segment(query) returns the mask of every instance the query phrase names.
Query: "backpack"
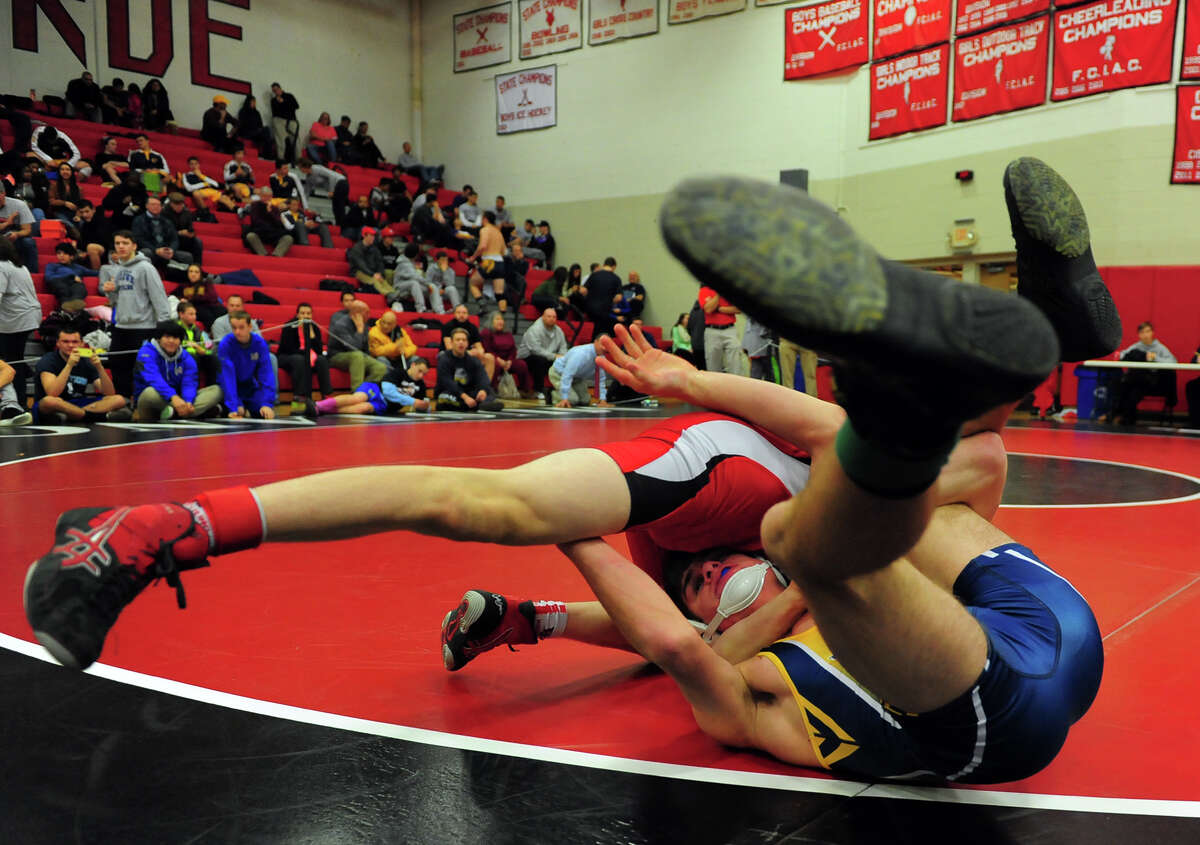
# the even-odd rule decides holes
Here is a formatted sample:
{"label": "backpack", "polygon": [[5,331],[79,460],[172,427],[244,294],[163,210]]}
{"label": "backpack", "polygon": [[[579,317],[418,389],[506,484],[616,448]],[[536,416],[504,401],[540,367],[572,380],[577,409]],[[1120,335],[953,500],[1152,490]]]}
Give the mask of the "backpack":
{"label": "backpack", "polygon": [[236,270],[227,271],[221,274],[222,283],[228,285],[238,285],[246,287],[261,287],[262,283],[257,277],[251,269],[240,269]]}
{"label": "backpack", "polygon": [[326,278],[320,280],[318,284],[318,289],[327,291],[350,292],[356,292],[356,287],[351,282],[341,279]]}

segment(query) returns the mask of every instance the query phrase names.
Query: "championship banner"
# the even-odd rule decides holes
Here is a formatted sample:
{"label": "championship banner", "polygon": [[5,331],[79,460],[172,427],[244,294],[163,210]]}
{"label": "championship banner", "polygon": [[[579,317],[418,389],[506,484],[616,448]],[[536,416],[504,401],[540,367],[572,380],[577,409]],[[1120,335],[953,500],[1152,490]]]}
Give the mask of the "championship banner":
{"label": "championship banner", "polygon": [[1200,0],[1190,0],[1186,4],[1181,75],[1182,80],[1200,79]]}
{"label": "championship banner", "polygon": [[[963,35],[981,30],[999,24],[1020,19],[1049,10],[1050,0],[957,0],[954,33],[958,35]],[[1059,3],[1060,7],[1067,4]]]}
{"label": "championship banner", "polygon": [[955,76],[952,120],[963,121],[1042,104],[1045,100],[1049,38],[1049,16],[959,39],[955,43]]}
{"label": "championship banner", "polygon": [[951,0],[872,0],[874,7],[874,32],[872,59],[877,60],[905,53],[933,44],[948,41],[950,33]]}
{"label": "championship banner", "polygon": [[1119,89],[1165,82],[1171,79],[1177,0],[1104,0],[1096,3],[1056,12],[1054,16],[1054,73],[1051,100],[1058,101]]}
{"label": "championship banner", "polygon": [[668,20],[669,24],[685,23],[708,17],[717,16],[744,10],[746,6],[746,0],[668,0],[669,15]]}
{"label": "championship banner", "polygon": [[453,16],[454,34],[454,72],[464,72],[511,61],[511,3],[506,2]]}
{"label": "championship banner", "polygon": [[1170,183],[1175,184],[1200,184],[1200,86],[1178,86],[1174,157]]}
{"label": "championship banner", "polygon": [[785,9],[785,35],[784,80],[790,80],[814,76],[866,63],[868,59],[868,0],[832,0],[817,5]]}
{"label": "championship banner", "polygon": [[659,29],[659,0],[589,0],[589,46],[614,42],[618,40],[646,35],[656,34]]}
{"label": "championship banner", "polygon": [[942,44],[934,48],[876,63],[871,68],[870,122],[869,139],[873,140],[911,131],[935,127],[946,123],[948,78],[949,74],[949,44]]}
{"label": "championship banner", "polygon": [[518,5],[520,45],[520,58],[524,59],[581,48],[583,43],[582,32],[582,0],[519,0]]}
{"label": "championship banner", "polygon": [[507,134],[556,126],[556,64],[495,76],[497,100],[497,134]]}
{"label": "championship banner", "polygon": [[758,7],[775,5],[779,5],[788,2],[795,2],[795,0],[755,0],[755,6]]}

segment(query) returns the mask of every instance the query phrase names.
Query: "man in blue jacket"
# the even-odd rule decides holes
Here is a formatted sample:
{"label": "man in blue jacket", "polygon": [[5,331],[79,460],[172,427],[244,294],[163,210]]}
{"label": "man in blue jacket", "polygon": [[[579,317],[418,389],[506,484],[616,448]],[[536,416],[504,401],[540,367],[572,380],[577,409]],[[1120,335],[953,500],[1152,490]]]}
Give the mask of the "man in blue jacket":
{"label": "man in blue jacket", "polygon": [[169,420],[173,417],[196,418],[204,416],[222,400],[222,389],[216,384],[198,390],[198,366],[194,357],[181,348],[186,333],[183,326],[173,321],[163,321],[157,325],[157,337],[144,342],[138,353],[134,373],[136,405],[135,419],[142,421]]}
{"label": "man in blue jacket", "polygon": [[261,336],[253,332],[251,318],[245,311],[229,314],[232,333],[223,338],[218,347],[220,366],[218,379],[230,418],[249,417],[273,419],[277,392],[277,376],[272,366],[269,346]]}

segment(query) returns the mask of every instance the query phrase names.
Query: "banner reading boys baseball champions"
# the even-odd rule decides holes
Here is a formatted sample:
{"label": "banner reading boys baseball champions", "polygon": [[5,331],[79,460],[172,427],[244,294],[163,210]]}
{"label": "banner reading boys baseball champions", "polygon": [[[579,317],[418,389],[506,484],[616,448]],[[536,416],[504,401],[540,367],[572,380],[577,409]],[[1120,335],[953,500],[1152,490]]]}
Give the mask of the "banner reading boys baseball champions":
{"label": "banner reading boys baseball champions", "polygon": [[1043,16],[1036,19],[958,39],[955,43],[955,75],[952,120],[962,121],[1042,104],[1045,100],[1049,38],[1049,16]]}
{"label": "banner reading boys baseball champions", "polygon": [[943,44],[930,49],[898,57],[874,64],[871,69],[870,120],[869,139],[873,140],[910,131],[935,127],[946,123],[949,70],[949,44]]}
{"label": "banner reading boys baseball champions", "polygon": [[[1017,20],[1049,10],[1050,0],[957,0],[954,33],[959,36],[989,28],[995,25]],[[1067,3],[1059,3],[1060,8]]]}
{"label": "banner reading boys baseball champions", "polygon": [[595,45],[609,43],[623,39],[655,34],[659,31],[659,0],[589,0],[589,13],[588,44]]}
{"label": "banner reading boys baseball champions", "polygon": [[509,134],[556,126],[556,64],[496,76],[497,114],[497,134]]}
{"label": "banner reading boys baseball champions", "polygon": [[454,34],[454,72],[469,71],[511,61],[511,3],[502,3],[453,16]]}
{"label": "banner reading boys baseball champions", "polygon": [[524,59],[581,48],[583,43],[582,30],[582,0],[519,0],[518,5],[520,48],[520,58]]}
{"label": "banner reading boys baseball champions", "polygon": [[1177,0],[1103,0],[1099,2],[1056,12],[1054,16],[1054,70],[1051,100],[1058,101],[1124,88],[1167,82],[1171,79]]}
{"label": "banner reading boys baseball champions", "polygon": [[1171,180],[1171,184],[1200,184],[1200,86],[1177,86],[1177,108],[1175,134],[1175,144]]}
{"label": "banner reading boys baseball champions", "polygon": [[872,0],[874,7],[874,29],[872,59],[877,60],[890,57],[949,40],[950,28],[951,0]]}
{"label": "banner reading boys baseball champions", "polygon": [[868,0],[831,0],[821,4],[785,10],[785,39],[784,80],[806,78],[864,64],[868,59]]}
{"label": "banner reading boys baseball champions", "polygon": [[668,0],[668,23],[673,24],[684,23],[709,17],[740,11],[746,9],[746,0]]}
{"label": "banner reading boys baseball champions", "polygon": [[1200,0],[1189,0],[1186,4],[1182,58],[1181,65],[1181,80],[1189,80],[1200,79]]}

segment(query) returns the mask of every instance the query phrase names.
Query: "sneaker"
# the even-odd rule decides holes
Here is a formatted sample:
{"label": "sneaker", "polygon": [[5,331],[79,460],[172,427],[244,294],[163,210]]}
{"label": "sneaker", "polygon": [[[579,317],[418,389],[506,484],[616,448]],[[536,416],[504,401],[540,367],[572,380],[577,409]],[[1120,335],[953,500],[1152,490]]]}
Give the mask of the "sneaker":
{"label": "sneaker", "polygon": [[105,420],[109,422],[129,422],[132,418],[132,413],[129,408],[125,407],[108,412],[105,416]]}
{"label": "sneaker", "polygon": [[449,671],[457,671],[480,654],[501,645],[508,645],[512,649],[513,644],[537,644],[537,639],[534,630],[534,611],[532,602],[526,601],[518,603],[499,594],[480,590],[472,590],[464,594],[460,605],[444,617],[441,634],[444,666]]}
{"label": "sneaker", "polygon": [[160,421],[167,421],[173,419],[175,416],[174,406],[168,405],[160,412],[159,417]]}
{"label": "sneaker", "polygon": [[311,398],[307,398],[302,402],[303,408],[302,412],[304,416],[315,420],[319,415],[319,410],[315,402]]}
{"label": "sneaker", "polygon": [[1089,229],[1084,211],[1076,194],[1062,177],[1041,160],[1025,157],[1011,162],[1006,169],[1003,180],[1013,237],[1017,246],[1018,293],[1038,306],[1051,322],[1058,336],[1063,361],[1071,362],[1106,356],[1119,346],[1122,333],[1121,320],[1110,294],[1098,272],[1091,250]]}
{"label": "sneaker", "polygon": [[0,408],[0,426],[17,426],[26,425],[32,422],[32,414],[23,410],[19,405],[14,404]]}
{"label": "sneaker", "polygon": [[48,553],[30,566],[25,580],[23,604],[36,639],[64,666],[83,670],[99,657],[107,634],[124,607],[148,585],[162,577],[176,590],[179,607],[186,607],[186,599],[178,572],[207,565],[208,540],[203,530],[198,530],[192,512],[179,504],[160,504],[117,508],[85,508],[66,511],[56,520],[55,544]]}
{"label": "sneaker", "polygon": [[1058,363],[1058,343],[1046,316],[1022,298],[882,259],[829,208],[793,187],[731,177],[687,180],[668,195],[661,212],[661,228],[667,246],[703,284],[710,285],[764,324],[834,358],[841,399],[858,428],[871,420],[885,434],[902,408],[912,417],[908,432],[938,438],[954,433],[960,423],[1031,392]]}

